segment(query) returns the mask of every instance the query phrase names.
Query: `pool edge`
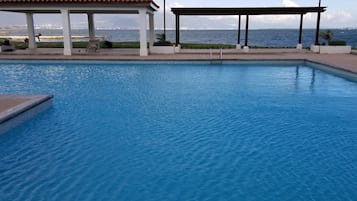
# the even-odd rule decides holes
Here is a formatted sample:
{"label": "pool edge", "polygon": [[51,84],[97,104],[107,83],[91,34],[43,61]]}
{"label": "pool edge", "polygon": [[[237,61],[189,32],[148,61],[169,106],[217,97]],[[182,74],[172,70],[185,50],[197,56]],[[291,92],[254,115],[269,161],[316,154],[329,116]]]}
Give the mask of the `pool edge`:
{"label": "pool edge", "polygon": [[321,70],[330,74],[346,79],[353,82],[357,83],[357,73],[354,72],[340,67],[324,63],[312,60],[306,59],[305,60],[305,64],[311,67],[316,69]]}
{"label": "pool edge", "polygon": [[5,133],[10,130],[32,118],[38,114],[46,110],[52,106],[53,95],[2,95],[11,98],[25,98],[29,100],[11,107],[0,113],[0,135]]}

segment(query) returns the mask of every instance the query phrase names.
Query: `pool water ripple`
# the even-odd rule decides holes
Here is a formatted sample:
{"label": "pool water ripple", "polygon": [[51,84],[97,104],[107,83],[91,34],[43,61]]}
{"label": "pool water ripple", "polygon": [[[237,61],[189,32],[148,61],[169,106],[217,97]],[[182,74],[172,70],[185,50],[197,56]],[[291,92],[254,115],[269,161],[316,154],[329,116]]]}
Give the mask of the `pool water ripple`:
{"label": "pool water ripple", "polygon": [[81,200],[85,201],[100,200],[149,200],[260,200],[357,200],[357,174],[357,106],[357,84],[303,65],[267,65],[263,66],[245,65],[233,65],[145,64],[26,64],[0,64],[0,93],[51,93],[55,95],[54,107],[0,137],[0,201],[27,200]]}

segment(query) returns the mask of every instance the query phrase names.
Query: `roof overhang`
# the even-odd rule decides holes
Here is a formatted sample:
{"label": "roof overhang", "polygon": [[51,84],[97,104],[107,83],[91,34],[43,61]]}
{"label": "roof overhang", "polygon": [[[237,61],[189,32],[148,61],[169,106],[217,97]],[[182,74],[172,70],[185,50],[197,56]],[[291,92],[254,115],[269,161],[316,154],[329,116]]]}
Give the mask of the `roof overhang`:
{"label": "roof overhang", "polygon": [[176,15],[280,15],[301,14],[322,12],[326,12],[326,7],[257,7],[247,7],[245,8],[172,8],[171,11]]}
{"label": "roof overhang", "polygon": [[118,13],[123,14],[137,14],[139,9],[146,9],[152,12],[156,11],[160,7],[153,1],[149,3],[74,3],[76,2],[68,3],[8,3],[1,3],[0,7],[0,11],[18,12],[25,13],[59,13],[63,9],[68,9],[72,13],[103,13],[103,14],[107,13],[114,14]]}

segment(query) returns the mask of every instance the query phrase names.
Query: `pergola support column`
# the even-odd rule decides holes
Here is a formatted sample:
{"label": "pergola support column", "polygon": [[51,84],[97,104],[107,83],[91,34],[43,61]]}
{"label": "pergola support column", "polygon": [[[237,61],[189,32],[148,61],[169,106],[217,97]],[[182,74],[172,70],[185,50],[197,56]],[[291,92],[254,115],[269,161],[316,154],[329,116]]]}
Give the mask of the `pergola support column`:
{"label": "pergola support column", "polygon": [[176,15],[176,47],[178,47],[180,43],[180,15]]}
{"label": "pergola support column", "polygon": [[150,49],[154,44],[155,37],[154,28],[154,15],[153,13],[149,13],[149,40],[150,38],[149,43]]}
{"label": "pergola support column", "polygon": [[71,31],[70,14],[68,9],[63,9],[61,10],[62,20],[63,31],[64,41],[64,55],[68,56],[72,55],[72,44]]}
{"label": "pergola support column", "polygon": [[[319,10],[317,13],[317,23],[315,37],[315,45],[319,45],[319,40],[320,24],[321,13]],[[318,8],[321,8],[321,0],[319,0],[319,3]]]}
{"label": "pergola support column", "polygon": [[94,18],[93,13],[87,13],[88,21],[88,25],[89,37],[89,41],[91,41],[95,40],[95,33]]}
{"label": "pergola support column", "polygon": [[302,36],[303,22],[303,14],[301,14],[300,17],[300,21],[299,34],[299,38],[298,42],[297,49],[302,49]]}
{"label": "pergola support column", "polygon": [[245,42],[244,51],[247,52],[249,51],[248,42],[249,25],[249,15],[246,15],[246,28],[245,33],[246,31],[245,36]]}
{"label": "pergola support column", "polygon": [[241,15],[239,15],[238,18],[238,37],[237,42],[236,49],[241,49],[240,39],[241,35]]}
{"label": "pergola support column", "polygon": [[33,13],[26,13],[27,28],[28,34],[28,47],[29,49],[33,49],[37,48],[37,46],[35,40],[35,31],[34,26]]}
{"label": "pergola support column", "polygon": [[139,13],[140,29],[140,56],[148,56],[147,41],[147,24],[146,17],[147,13],[145,9],[141,9],[140,11],[139,9]]}

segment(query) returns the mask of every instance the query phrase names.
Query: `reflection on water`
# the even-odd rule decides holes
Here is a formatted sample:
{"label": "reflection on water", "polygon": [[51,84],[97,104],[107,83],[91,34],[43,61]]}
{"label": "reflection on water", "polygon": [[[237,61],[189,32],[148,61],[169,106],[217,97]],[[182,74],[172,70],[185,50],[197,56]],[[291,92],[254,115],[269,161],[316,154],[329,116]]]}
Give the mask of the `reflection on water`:
{"label": "reflection on water", "polygon": [[314,92],[315,84],[316,74],[316,70],[313,68],[311,68],[311,72],[309,67],[309,71],[305,70],[303,72],[305,73],[301,75],[300,68],[307,68],[305,67],[300,67],[300,65],[296,65],[295,70],[295,78],[294,82],[295,90],[299,90],[300,88],[300,82],[308,79],[310,80],[309,85],[309,90],[312,92]]}
{"label": "reflection on water", "polygon": [[316,69],[312,68],[312,73],[311,78],[310,89],[313,93],[314,90],[315,78],[316,72],[315,74],[315,70]]}

